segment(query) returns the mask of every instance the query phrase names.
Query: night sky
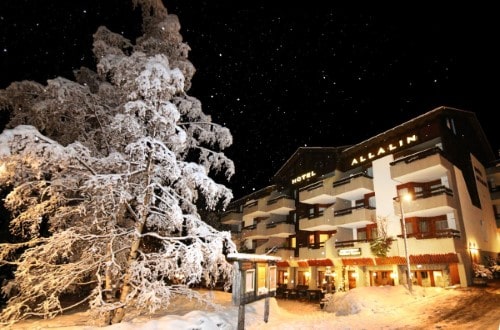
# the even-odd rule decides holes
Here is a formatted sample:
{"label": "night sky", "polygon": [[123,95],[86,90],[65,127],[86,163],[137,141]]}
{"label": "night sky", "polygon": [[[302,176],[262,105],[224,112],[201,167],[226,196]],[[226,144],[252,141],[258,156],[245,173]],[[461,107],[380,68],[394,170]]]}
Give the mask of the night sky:
{"label": "night sky", "polygon": [[[299,147],[331,147],[355,144],[442,105],[475,112],[495,151],[500,148],[498,135],[494,130],[497,126],[499,83],[499,20],[493,7],[454,4],[440,8],[418,2],[419,6],[400,5],[347,8],[315,1],[304,2],[296,5],[278,1],[164,1],[169,12],[178,15],[184,40],[192,48],[189,58],[197,70],[188,94],[201,100],[205,113],[212,115],[213,121],[229,128],[234,136],[234,145],[225,152],[236,164],[236,174],[228,185],[237,198],[268,185],[272,176]],[[73,80],[72,70],[85,66],[96,69],[92,53],[92,35],[101,24],[133,41],[140,33],[140,12],[125,0],[52,1],[0,0],[0,88],[6,88],[10,82],[28,79],[45,84],[47,79],[62,76]]]}

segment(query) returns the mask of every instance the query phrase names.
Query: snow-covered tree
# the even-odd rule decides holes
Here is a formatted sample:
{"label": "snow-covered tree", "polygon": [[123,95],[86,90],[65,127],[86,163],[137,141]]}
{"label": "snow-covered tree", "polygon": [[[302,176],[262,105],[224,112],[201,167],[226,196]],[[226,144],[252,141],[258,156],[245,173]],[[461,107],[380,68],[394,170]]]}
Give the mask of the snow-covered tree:
{"label": "snow-covered tree", "polygon": [[377,236],[372,238],[370,242],[370,247],[371,251],[375,256],[380,257],[387,257],[388,252],[390,251],[393,240],[393,238],[388,235],[388,229],[387,231],[388,223],[388,217],[383,217],[377,216],[377,220],[372,222],[376,223],[377,232]]}
{"label": "snow-covered tree", "polygon": [[[8,300],[0,315],[0,320],[4,324],[32,316],[52,317],[84,302],[108,324],[121,322],[128,307],[152,312],[167,308],[173,295],[185,295],[210,302],[209,298],[192,289],[192,285],[211,285],[221,280],[230,285],[232,268],[225,258],[225,254],[237,251],[229,232],[216,230],[201,219],[197,206],[201,201],[208,210],[226,206],[233,196],[229,189],[211,178],[222,173],[229,179],[234,172],[234,163],[221,152],[233,143],[228,129],[214,123],[202,110],[199,100],[187,95],[195,69],[187,59],[189,48],[182,40],[178,18],[169,14],[160,0],[133,0],[143,11],[143,35],[133,43],[101,26],[94,36],[94,52],[97,63],[96,71],[83,67],[75,73],[76,81],[60,78],[49,80],[46,86],[30,81],[16,82],[0,92],[0,110],[9,111],[10,121],[0,137],[0,187],[7,194],[4,203],[11,218],[1,220],[3,226],[9,226],[9,241],[0,243],[0,271],[13,268],[13,275],[1,287]],[[73,304],[64,303],[69,295]]]}

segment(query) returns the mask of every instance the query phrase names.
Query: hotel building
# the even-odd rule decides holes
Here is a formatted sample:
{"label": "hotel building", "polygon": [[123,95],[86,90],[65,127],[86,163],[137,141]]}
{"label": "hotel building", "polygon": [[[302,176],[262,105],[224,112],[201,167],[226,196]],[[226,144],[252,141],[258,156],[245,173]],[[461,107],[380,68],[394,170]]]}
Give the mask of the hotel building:
{"label": "hotel building", "polygon": [[500,251],[500,194],[496,187],[500,184],[500,168],[489,143],[474,113],[447,107],[439,107],[400,125],[355,145],[338,147],[300,147],[272,178],[272,185],[232,202],[221,216],[221,223],[230,225],[240,244],[240,252],[262,254],[271,253],[282,258],[277,265],[277,281],[292,287],[305,284],[311,289],[322,287],[348,290],[356,287],[407,284],[407,274],[411,273],[412,284],[424,286],[474,285],[473,263],[485,264],[485,258],[497,258]]}

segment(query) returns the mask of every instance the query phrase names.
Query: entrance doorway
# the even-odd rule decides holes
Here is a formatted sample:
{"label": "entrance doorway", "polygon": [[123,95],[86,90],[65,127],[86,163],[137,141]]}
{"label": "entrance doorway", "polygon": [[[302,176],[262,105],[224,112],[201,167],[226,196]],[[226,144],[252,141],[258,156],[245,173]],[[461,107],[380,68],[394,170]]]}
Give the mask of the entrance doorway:
{"label": "entrance doorway", "polygon": [[373,286],[382,286],[389,285],[393,286],[395,285],[393,277],[391,275],[394,273],[391,271],[370,271],[370,285]]}
{"label": "entrance doorway", "polygon": [[348,271],[348,277],[349,289],[357,288],[356,287],[356,282],[358,275],[355,271]]}

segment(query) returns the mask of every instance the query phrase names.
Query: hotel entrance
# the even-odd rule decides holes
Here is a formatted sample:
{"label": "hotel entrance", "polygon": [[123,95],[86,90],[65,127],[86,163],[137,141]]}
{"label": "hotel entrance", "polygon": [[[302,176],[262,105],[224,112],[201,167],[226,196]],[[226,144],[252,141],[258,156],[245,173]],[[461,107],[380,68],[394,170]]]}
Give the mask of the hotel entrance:
{"label": "hotel entrance", "polygon": [[348,277],[349,289],[353,289],[356,288],[356,279],[357,281],[358,273],[355,271],[350,271],[352,270],[348,271]]}
{"label": "hotel entrance", "polygon": [[443,276],[443,271],[439,270],[418,270],[413,273],[413,283],[420,286],[427,287],[443,286],[447,285]]}
{"label": "hotel entrance", "polygon": [[393,286],[395,285],[393,275],[394,277],[394,273],[391,271],[370,271],[370,286],[382,286],[389,285]]}

